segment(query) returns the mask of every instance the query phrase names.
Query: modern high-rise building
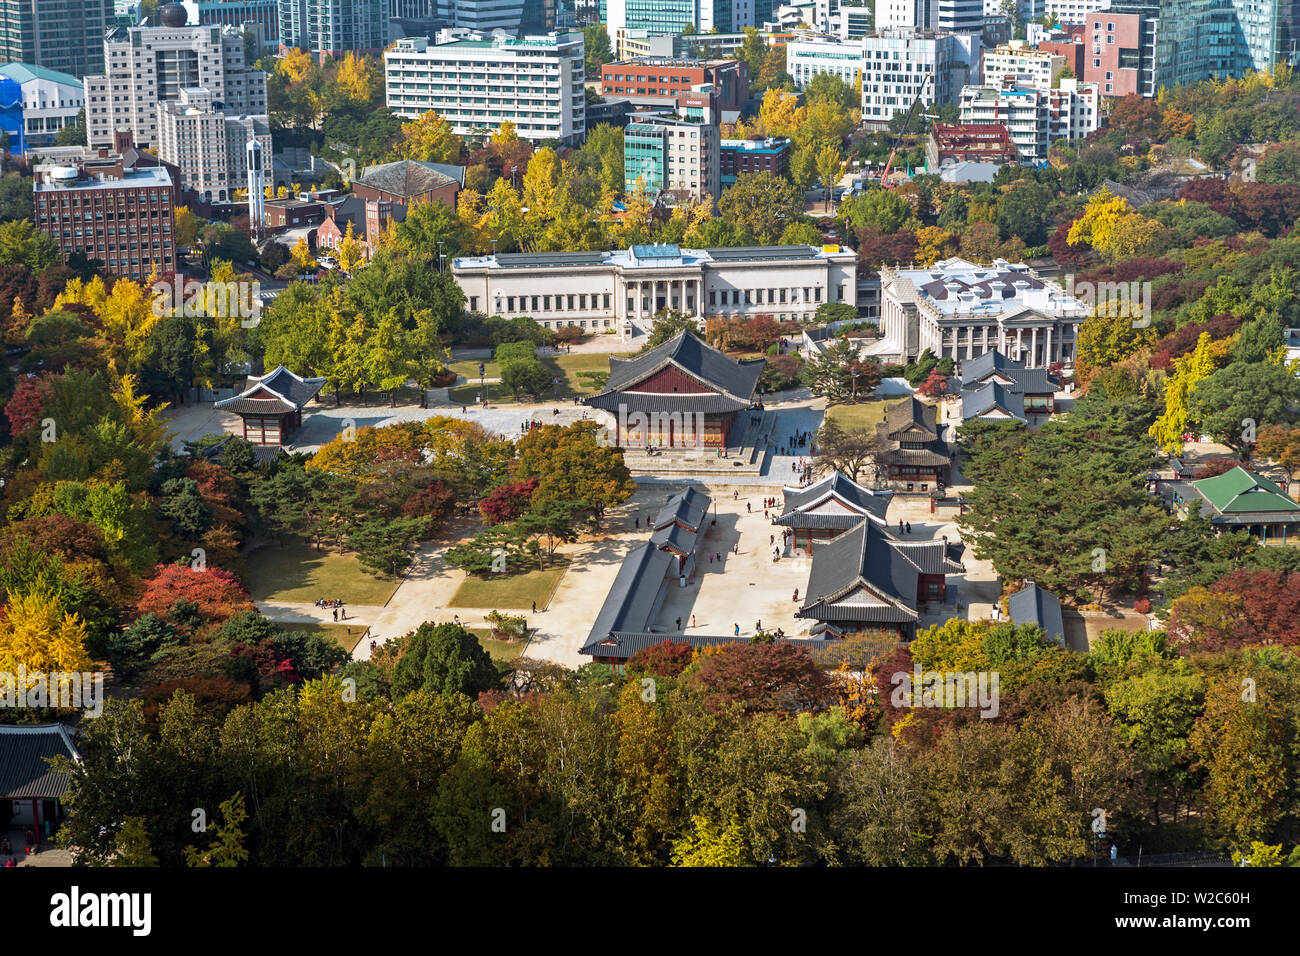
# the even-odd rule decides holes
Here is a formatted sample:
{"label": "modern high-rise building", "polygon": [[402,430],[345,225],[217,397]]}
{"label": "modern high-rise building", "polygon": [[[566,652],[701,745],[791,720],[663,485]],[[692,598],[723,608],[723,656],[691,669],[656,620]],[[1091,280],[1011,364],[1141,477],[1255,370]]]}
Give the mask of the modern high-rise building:
{"label": "modern high-rise building", "polygon": [[179,167],[182,172],[182,186],[198,194],[205,203],[226,203],[234,201],[234,190],[246,188],[248,144],[252,139],[261,143],[262,176],[267,181],[273,176],[271,132],[266,114],[238,114],[217,109],[209,92],[201,89],[184,89],[177,100],[160,104],[158,109],[159,131],[158,154],[161,159]]}
{"label": "modern high-rise building", "polygon": [[433,110],[447,119],[459,135],[484,136],[508,120],[514,124],[520,136],[536,142],[553,139],[569,143],[580,141],[585,134],[584,43],[581,33],[515,37],[499,33],[492,35],[461,30],[443,30],[432,40],[424,37],[399,39],[384,55],[387,106],[400,116],[414,118]]}
{"label": "modern high-rise building", "polygon": [[979,35],[904,29],[877,30],[855,42],[861,44],[863,59],[862,86],[862,122],[869,129],[884,129],[895,114],[906,113],[917,99],[926,107],[952,103],[961,87],[968,82],[971,75],[968,60],[970,48],[966,44],[973,40],[976,57],[979,50]]}
{"label": "modern high-rise building", "polygon": [[601,18],[614,42],[618,30],[645,29],[651,34],[665,35],[680,34],[688,25],[701,34],[714,32],[723,34],[737,32],[749,26],[760,26],[771,18],[776,5],[769,0],[601,0]]}
{"label": "modern high-rise building", "polygon": [[1058,88],[1047,91],[1017,87],[1013,82],[998,86],[967,86],[961,90],[959,111],[961,124],[1000,124],[1005,126],[1018,151],[1022,163],[1031,164],[1045,162],[1052,142],[1081,139],[1099,127],[1100,118],[1100,97],[1096,85],[1073,79],[1062,79]]}
{"label": "modern high-rise building", "polygon": [[267,114],[266,74],[246,65],[242,34],[232,27],[186,26],[187,13],[178,3],[161,7],[163,26],[112,28],[101,42],[106,68],[104,74],[86,77],[87,143],[93,147],[112,145],[115,131],[125,128],[131,130],[137,148],[158,146],[158,104],[179,100],[182,89],[203,89],[224,109],[239,114]]}
{"label": "modern high-rise building", "polygon": [[1054,82],[1064,69],[1066,62],[1064,55],[1029,47],[1022,41],[1013,40],[1010,44],[984,51],[983,82],[987,85],[999,85],[1009,76],[1017,85],[1031,87],[1045,91],[1051,89]]}
{"label": "modern high-rise building", "polygon": [[876,0],[875,15],[875,25],[876,29],[899,28],[941,30],[965,34],[982,32],[984,12],[983,0]]}
{"label": "modern high-rise building", "polygon": [[17,62],[52,69],[80,78],[103,71],[103,38],[105,31],[115,23],[113,0],[0,0],[0,62]]}
{"label": "modern high-rise building", "polygon": [[1267,70],[1279,63],[1300,63],[1300,5],[1293,0],[1112,0],[1108,11],[1089,12],[1084,18],[1087,65],[1094,64],[1093,69],[1107,69],[1094,61],[1107,59],[1105,48],[1120,43],[1120,37],[1112,38],[1111,24],[1118,32],[1119,20],[1107,14],[1140,16],[1137,46],[1123,46],[1118,54],[1119,69],[1137,68],[1151,79],[1143,84],[1152,96],[1160,87],[1196,82],[1213,77],[1239,76],[1251,70]]}
{"label": "modern high-rise building", "polygon": [[264,48],[274,50],[278,45],[279,38],[278,25],[278,0],[180,0],[187,11],[190,23],[197,25],[231,26],[240,29],[251,28],[257,33],[260,45]]}
{"label": "modern high-rise building", "polygon": [[389,18],[389,0],[279,0],[279,41],[282,48],[296,48],[306,50],[318,56],[340,56],[350,51],[376,53],[384,48],[388,40]]}
{"label": "modern high-rise building", "polygon": [[710,91],[703,90],[679,96],[677,112],[669,115],[639,114],[624,130],[624,187],[627,193],[635,192],[639,183],[653,200],[665,194],[673,201],[717,199],[721,194],[720,145],[716,99]]}

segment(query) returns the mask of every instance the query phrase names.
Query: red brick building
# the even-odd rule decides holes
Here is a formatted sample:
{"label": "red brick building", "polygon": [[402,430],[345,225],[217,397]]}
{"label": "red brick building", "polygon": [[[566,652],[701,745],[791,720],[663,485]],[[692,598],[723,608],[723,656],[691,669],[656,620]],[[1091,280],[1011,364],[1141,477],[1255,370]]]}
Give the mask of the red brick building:
{"label": "red brick building", "polygon": [[946,163],[969,162],[995,163],[1002,165],[1017,164],[1019,160],[1016,147],[1004,123],[949,124],[934,123],[927,145],[927,163],[930,170],[937,170]]}
{"label": "red brick building", "polygon": [[367,201],[386,202],[407,206],[427,201],[437,201],[454,210],[456,203],[456,196],[461,186],[460,182],[433,164],[409,160],[395,162],[367,168],[362,177],[352,183],[353,194]]}
{"label": "red brick building", "polygon": [[790,144],[787,138],[754,139],[745,140],[723,140],[720,145],[720,174],[723,187],[734,184],[736,177],[742,174],[756,172],[768,172],[780,176],[788,176],[789,168]]}
{"label": "red brick building", "polygon": [[748,97],[748,67],[744,61],[734,60],[715,61],[655,59],[647,58],[604,64],[601,71],[601,95],[609,97],[624,98],[639,106],[661,106],[669,109],[676,105],[678,96],[701,84],[713,84],[718,97],[718,109],[725,112],[740,111]]}
{"label": "red brick building", "polygon": [[125,168],[121,156],[89,160],[66,166],[44,166],[35,171],[34,212],[36,227],[52,237],[66,256],[77,252],[100,262],[108,273],[143,281],[156,272],[159,276],[176,272],[174,205],[177,186],[170,171],[164,166]]}
{"label": "red brick building", "polygon": [[1085,47],[1081,37],[1062,36],[1050,41],[1040,41],[1036,44],[1038,50],[1065,57],[1066,66],[1076,78],[1084,79],[1084,59]]}

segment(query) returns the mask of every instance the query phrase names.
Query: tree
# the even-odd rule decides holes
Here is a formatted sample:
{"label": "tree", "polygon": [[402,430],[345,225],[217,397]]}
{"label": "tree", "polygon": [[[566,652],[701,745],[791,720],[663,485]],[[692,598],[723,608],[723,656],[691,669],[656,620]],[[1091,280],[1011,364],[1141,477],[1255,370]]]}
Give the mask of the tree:
{"label": "tree", "polygon": [[116,867],[158,867],[157,857],[151,852],[148,831],[143,817],[132,817],[125,820],[115,839],[116,852],[113,858],[112,865]]}
{"label": "tree", "polygon": [[693,677],[708,707],[715,710],[730,705],[739,705],[747,712],[791,713],[814,708],[825,701],[828,688],[826,675],[805,651],[787,642],[750,644],[728,644],[703,657]]}
{"label": "tree", "polygon": [[1287,471],[1290,484],[1298,480],[1300,473],[1300,427],[1283,425],[1272,425],[1259,429],[1255,452],[1275,462]]}
{"label": "tree", "polygon": [[435,111],[426,111],[414,120],[402,125],[402,139],[397,148],[403,158],[426,162],[457,163],[461,156],[463,145],[460,137],[455,134],[450,123]]}
{"label": "tree", "polygon": [[87,634],[84,622],[77,615],[60,612],[57,596],[47,592],[34,591],[20,595],[10,592],[0,625],[0,670],[12,674],[24,667],[29,675],[90,671],[91,663],[85,648]]}
{"label": "tree", "polygon": [[1188,403],[1190,396],[1199,383],[1214,373],[1214,364],[1210,353],[1211,341],[1209,334],[1202,332],[1195,349],[1192,353],[1173,360],[1174,372],[1166,381],[1164,413],[1151,425],[1149,433],[1166,453],[1173,455],[1182,454],[1183,438],[1187,431],[1190,419]]}
{"label": "tree", "polygon": [[1293,416],[1291,409],[1300,397],[1300,380],[1294,372],[1278,364],[1234,362],[1197,382],[1188,396],[1188,416],[1200,424],[1203,430],[1246,456],[1250,453],[1259,427],[1289,422]]}
{"label": "tree", "polygon": [[427,622],[403,639],[403,653],[394,672],[392,688],[393,699],[398,700],[417,690],[439,695],[466,694],[472,697],[483,691],[495,689],[499,683],[496,668],[473,634],[456,624],[435,625]]}
{"label": "tree", "polygon": [[719,215],[742,230],[743,234],[759,244],[775,244],[790,223],[797,221],[803,217],[803,195],[794,184],[769,172],[739,174],[735,184],[724,193],[719,203]]}
{"label": "tree", "polygon": [[833,417],[828,416],[814,438],[818,451],[817,465],[819,471],[829,472],[838,471],[855,481],[869,464],[873,466],[881,449],[876,430],[867,427],[845,428]]}
{"label": "tree", "polygon": [[542,362],[535,358],[529,358],[504,363],[500,367],[500,376],[502,384],[511,391],[517,401],[521,394],[529,394],[541,398],[547,390],[553,387],[553,374]]}
{"label": "tree", "polygon": [[858,195],[847,198],[841,204],[839,214],[849,228],[854,229],[873,227],[881,233],[894,233],[915,224],[911,205],[894,189],[872,189]]}
{"label": "tree", "polygon": [[585,67],[587,76],[594,77],[600,75],[600,67],[614,59],[608,31],[603,23],[587,24],[583,29],[584,42]]}
{"label": "tree", "polygon": [[655,314],[653,327],[645,345],[639,350],[638,354],[651,350],[671,340],[682,332],[701,338],[699,322],[692,316],[679,310],[665,309]]}
{"label": "tree", "polygon": [[245,807],[245,801],[242,793],[238,792],[220,804],[221,823],[216,824],[214,841],[207,851],[191,847],[185,848],[186,865],[193,867],[236,867],[249,860],[249,853],[244,844],[246,839],[242,826],[248,816]]}
{"label": "tree", "polygon": [[679,867],[738,867],[751,865],[752,861],[747,851],[739,822],[733,819],[724,827],[715,826],[706,816],[692,815],[691,820],[691,831],[672,844],[672,865]]}
{"label": "tree", "polygon": [[858,357],[857,347],[840,338],[808,358],[804,370],[804,377],[815,395],[824,395],[832,402],[851,400],[870,397],[882,381],[882,370],[878,362],[871,359],[863,360]]}
{"label": "tree", "polygon": [[833,191],[845,167],[845,162],[838,148],[832,145],[825,145],[816,155],[816,167],[819,177],[826,192],[826,207],[828,212],[833,209],[834,197]]}
{"label": "tree", "polygon": [[624,462],[622,449],[603,445],[598,438],[599,425],[593,421],[580,421],[566,427],[546,425],[530,430],[516,445],[518,456],[514,469],[517,479],[535,476],[540,480],[533,498],[534,506],[554,502],[582,501],[593,507],[598,517],[608,508],[627,500],[635,491],[635,484]]}

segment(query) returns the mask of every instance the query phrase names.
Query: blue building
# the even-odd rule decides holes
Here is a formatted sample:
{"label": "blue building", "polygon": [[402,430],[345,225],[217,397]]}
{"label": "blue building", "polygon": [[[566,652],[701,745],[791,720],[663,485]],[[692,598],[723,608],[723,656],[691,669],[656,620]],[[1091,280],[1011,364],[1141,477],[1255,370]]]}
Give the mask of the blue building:
{"label": "blue building", "polygon": [[27,149],[23,111],[22,85],[7,77],[0,77],[0,129],[4,134],[9,152],[15,154],[25,153]]}

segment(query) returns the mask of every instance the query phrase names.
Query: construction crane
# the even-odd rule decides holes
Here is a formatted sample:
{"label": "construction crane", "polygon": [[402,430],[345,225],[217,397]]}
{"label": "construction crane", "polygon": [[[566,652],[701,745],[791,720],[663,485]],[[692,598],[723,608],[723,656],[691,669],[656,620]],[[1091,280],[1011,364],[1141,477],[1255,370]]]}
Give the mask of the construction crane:
{"label": "construction crane", "polygon": [[919,92],[910,107],[904,122],[880,179],[882,187],[889,188],[894,188],[896,184],[887,180],[897,153],[901,146],[903,138],[909,130],[916,107],[920,104],[925,93],[926,88],[932,77],[933,73],[927,73],[922,80]]}

